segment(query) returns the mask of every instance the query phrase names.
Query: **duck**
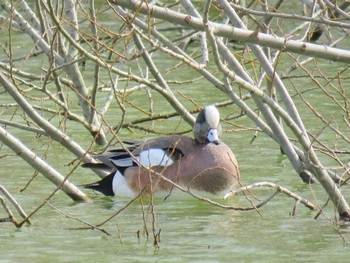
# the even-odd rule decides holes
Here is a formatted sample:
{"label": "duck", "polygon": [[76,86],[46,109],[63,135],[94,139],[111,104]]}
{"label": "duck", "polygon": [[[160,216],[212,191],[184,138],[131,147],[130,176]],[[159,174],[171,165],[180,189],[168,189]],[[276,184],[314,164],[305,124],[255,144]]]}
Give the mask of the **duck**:
{"label": "duck", "polygon": [[112,150],[106,153],[94,156],[98,163],[85,163],[82,167],[104,170],[109,174],[100,181],[84,185],[84,187],[101,193],[107,196],[123,196],[152,195],[161,192],[169,196],[178,185],[187,192],[199,194],[207,194],[216,196],[239,187],[240,183],[240,172],[237,160],[230,147],[221,140],[222,130],[219,111],[214,105],[207,105],[200,110],[193,127],[193,138],[185,135],[172,135],[162,136],[145,140],[125,143],[121,149]]}

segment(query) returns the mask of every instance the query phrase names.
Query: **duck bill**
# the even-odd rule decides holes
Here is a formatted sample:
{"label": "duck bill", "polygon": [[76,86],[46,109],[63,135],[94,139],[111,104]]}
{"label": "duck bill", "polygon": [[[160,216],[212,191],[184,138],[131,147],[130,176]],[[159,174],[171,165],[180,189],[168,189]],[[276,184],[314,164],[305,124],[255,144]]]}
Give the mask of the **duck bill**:
{"label": "duck bill", "polygon": [[211,130],[210,128],[207,138],[209,141],[210,142],[211,142],[217,145],[218,144],[220,143],[220,138],[219,140],[217,129],[212,128]]}

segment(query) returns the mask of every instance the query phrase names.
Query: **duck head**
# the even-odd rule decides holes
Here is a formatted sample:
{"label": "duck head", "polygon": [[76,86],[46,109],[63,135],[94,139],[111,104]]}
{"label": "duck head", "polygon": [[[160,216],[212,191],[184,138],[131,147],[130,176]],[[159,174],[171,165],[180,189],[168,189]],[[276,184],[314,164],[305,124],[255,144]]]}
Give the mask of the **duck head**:
{"label": "duck head", "polygon": [[219,144],[222,133],[222,128],[220,122],[220,115],[217,109],[214,105],[207,105],[200,111],[198,115],[195,123],[193,129],[194,137],[197,142],[202,144],[211,142],[215,144]]}

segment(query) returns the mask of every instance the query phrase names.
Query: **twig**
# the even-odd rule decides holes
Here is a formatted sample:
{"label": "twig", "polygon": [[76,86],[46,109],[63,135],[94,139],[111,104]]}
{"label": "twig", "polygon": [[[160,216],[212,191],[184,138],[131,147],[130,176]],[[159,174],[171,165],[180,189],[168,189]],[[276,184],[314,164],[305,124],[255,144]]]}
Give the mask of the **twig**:
{"label": "twig", "polygon": [[31,220],[27,216],[23,209],[21,207],[18,203],[13,197],[6,189],[6,188],[1,185],[0,186],[0,190],[5,196],[12,204],[16,209],[18,212],[25,220],[21,223],[15,219],[13,214],[8,206],[7,206],[5,201],[3,197],[1,195],[0,198],[1,202],[4,208],[7,212],[9,216],[10,221],[14,223],[18,228],[22,226],[24,222],[26,222],[30,224],[32,224]]}
{"label": "twig", "polygon": [[283,193],[292,198],[300,202],[306,206],[308,208],[312,210],[316,210],[318,208],[317,207],[306,199],[301,197],[298,195],[292,192],[286,188],[271,182],[258,182],[239,188],[240,189],[230,191],[224,195],[224,199],[226,199],[230,197],[238,194],[245,191],[250,191],[254,188],[261,187],[266,187],[275,188],[278,192]]}
{"label": "twig", "polygon": [[[66,217],[66,218],[73,219],[88,226],[91,230],[95,230],[95,229],[100,231],[105,234],[109,236],[111,236],[111,234],[106,231],[107,230],[101,228],[97,226],[95,226],[89,223],[78,218],[64,213],[56,207],[54,206],[50,203],[48,203],[48,205],[58,212]],[[79,230],[82,228],[75,228],[71,227],[67,229],[70,230]]]}

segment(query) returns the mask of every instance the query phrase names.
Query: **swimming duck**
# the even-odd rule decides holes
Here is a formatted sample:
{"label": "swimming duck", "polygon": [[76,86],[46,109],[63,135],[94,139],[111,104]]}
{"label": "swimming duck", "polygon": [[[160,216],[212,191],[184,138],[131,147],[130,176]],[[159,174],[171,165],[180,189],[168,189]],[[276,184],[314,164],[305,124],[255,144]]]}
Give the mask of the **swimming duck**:
{"label": "swimming duck", "polygon": [[113,150],[108,153],[94,156],[102,163],[91,164],[83,164],[84,167],[102,169],[111,173],[98,182],[85,185],[86,188],[98,191],[108,196],[135,196],[141,192],[146,195],[161,192],[169,195],[175,187],[173,182],[189,191],[199,193],[207,193],[215,195],[238,188],[240,177],[239,167],[235,156],[229,147],[221,141],[222,130],[220,122],[220,115],[215,105],[206,105],[199,113],[193,128],[194,139],[184,135],[172,135],[159,137],[136,143],[122,149]]}

